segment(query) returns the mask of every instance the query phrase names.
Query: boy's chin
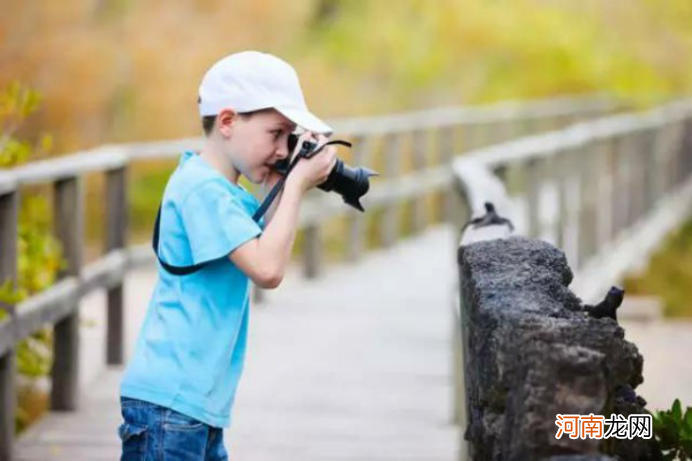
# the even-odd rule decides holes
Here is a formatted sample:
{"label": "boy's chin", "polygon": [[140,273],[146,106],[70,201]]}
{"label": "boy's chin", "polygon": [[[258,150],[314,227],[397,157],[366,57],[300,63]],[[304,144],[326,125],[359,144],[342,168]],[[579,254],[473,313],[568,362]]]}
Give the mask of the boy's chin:
{"label": "boy's chin", "polygon": [[260,168],[259,170],[253,171],[251,176],[246,176],[249,181],[254,184],[259,184],[263,183],[267,176],[268,176],[269,172],[266,168]]}

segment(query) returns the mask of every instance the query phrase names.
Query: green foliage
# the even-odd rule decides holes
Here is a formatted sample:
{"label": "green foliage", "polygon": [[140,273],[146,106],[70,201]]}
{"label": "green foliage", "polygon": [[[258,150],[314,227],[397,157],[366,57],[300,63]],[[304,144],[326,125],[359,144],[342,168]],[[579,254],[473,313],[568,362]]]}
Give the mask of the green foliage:
{"label": "green foliage", "polygon": [[692,220],[685,223],[681,228],[670,235],[652,257],[647,268],[644,273],[626,279],[624,285],[629,295],[653,295],[658,296],[664,301],[665,315],[671,317],[688,317],[692,316],[692,274]]}
{"label": "green foliage", "polygon": [[692,407],[687,407],[683,415],[680,399],[676,399],[673,404],[670,410],[660,411],[655,414],[653,420],[653,427],[655,435],[663,452],[665,460],[673,460],[678,459],[684,461],[692,459]]}
{"label": "green foliage", "polygon": [[52,144],[52,139],[46,135],[42,136],[37,146],[33,146],[28,142],[17,139],[14,135],[28,116],[39,108],[40,97],[37,92],[15,81],[0,91],[0,168],[5,168],[15,166],[26,161],[37,149],[44,152],[49,150]]}
{"label": "green foliage", "polygon": [[[17,304],[30,295],[51,286],[63,264],[60,246],[56,239],[51,235],[49,206],[45,197],[35,192],[23,191],[19,216],[18,237],[18,274],[16,284],[9,281],[0,281],[0,301],[9,304]],[[14,82],[0,92],[0,167],[13,167],[25,162],[38,153],[47,152],[51,146],[51,137],[42,135],[35,145],[16,138],[16,133],[29,115],[38,110],[40,99],[39,93],[17,82]],[[29,378],[37,378],[48,374],[52,364],[52,331],[46,327],[17,344],[17,355],[18,373]],[[17,421],[17,428],[23,428],[28,424],[30,412],[24,411],[23,403],[20,399]]]}

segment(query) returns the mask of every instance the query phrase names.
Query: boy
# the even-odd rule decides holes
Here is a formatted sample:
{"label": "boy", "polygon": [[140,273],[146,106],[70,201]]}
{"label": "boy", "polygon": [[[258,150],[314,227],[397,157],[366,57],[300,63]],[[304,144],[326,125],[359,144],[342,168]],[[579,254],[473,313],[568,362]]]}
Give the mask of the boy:
{"label": "boy", "polygon": [[306,130],[297,145],[310,138],[323,145],[332,129],[307,110],[297,75],[289,64],[272,55],[250,51],[229,55],[211,67],[204,77],[199,90],[199,106],[206,137],[201,153],[185,152],[166,186],[161,207],[158,255],[161,261],[174,266],[188,266],[208,261],[201,270],[188,275],[174,275],[158,265],[158,279],[134,352],[121,384],[121,406],[124,423],[118,428],[122,444],[122,460],[228,460],[223,443],[223,427],[230,426],[230,412],[243,367],[248,323],[249,279],[262,288],[275,288],[281,283],[294,241],[300,202],[306,191],[325,181],[336,161],[334,146],[329,146],[310,159],[301,159],[288,176],[282,192],[258,224],[251,217],[259,206],[258,201],[238,183],[240,175],[271,188],[281,177],[270,168],[275,162],[288,156],[287,137],[298,126]]}

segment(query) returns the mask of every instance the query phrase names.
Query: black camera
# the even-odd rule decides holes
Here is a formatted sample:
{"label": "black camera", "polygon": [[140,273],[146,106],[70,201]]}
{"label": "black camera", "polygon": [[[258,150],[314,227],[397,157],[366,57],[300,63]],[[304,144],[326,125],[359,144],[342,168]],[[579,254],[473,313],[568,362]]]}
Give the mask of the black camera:
{"label": "black camera", "polygon": [[[325,181],[316,187],[327,192],[334,191],[342,196],[344,202],[361,211],[365,211],[360,202],[360,198],[368,192],[369,188],[369,177],[376,175],[378,173],[363,167],[352,167],[346,164],[341,160],[337,158],[336,164]],[[305,158],[309,158],[320,152],[316,142],[305,140],[300,150],[296,155],[296,159]],[[291,163],[291,159],[287,158],[277,162],[274,166],[275,171],[285,176],[289,171]],[[299,138],[294,134],[290,134],[288,138],[288,147],[289,153],[293,153]],[[349,146],[351,145],[343,141],[332,141],[333,143]]]}

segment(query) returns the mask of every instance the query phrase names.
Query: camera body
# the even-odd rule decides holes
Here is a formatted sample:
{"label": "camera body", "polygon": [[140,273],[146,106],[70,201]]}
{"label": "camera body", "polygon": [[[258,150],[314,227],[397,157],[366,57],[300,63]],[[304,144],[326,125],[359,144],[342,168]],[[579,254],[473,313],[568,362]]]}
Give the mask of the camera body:
{"label": "camera body", "polygon": [[[369,191],[369,177],[376,175],[378,173],[363,167],[351,167],[343,162],[342,160],[337,158],[336,164],[325,181],[316,187],[327,192],[333,191],[341,195],[345,203],[361,211],[365,211],[359,199]],[[310,158],[322,151],[318,148],[317,143],[306,140],[303,143],[300,150],[296,155],[296,162],[304,158]],[[275,163],[274,167],[275,171],[284,176],[290,173],[291,165],[291,158],[286,158]],[[292,133],[289,136],[287,141],[289,153],[294,151],[298,141],[298,136]],[[343,141],[331,141],[334,143],[345,145],[350,147],[350,144]]]}
{"label": "camera body", "polygon": [[[285,176],[288,172],[291,161],[290,157],[293,152],[294,151],[298,141],[298,135],[291,133],[288,137],[287,144],[289,155],[287,158],[277,161],[274,165],[275,171]],[[298,155],[304,158],[309,158],[308,153],[313,151],[317,148],[317,143],[305,140],[301,149]]]}

